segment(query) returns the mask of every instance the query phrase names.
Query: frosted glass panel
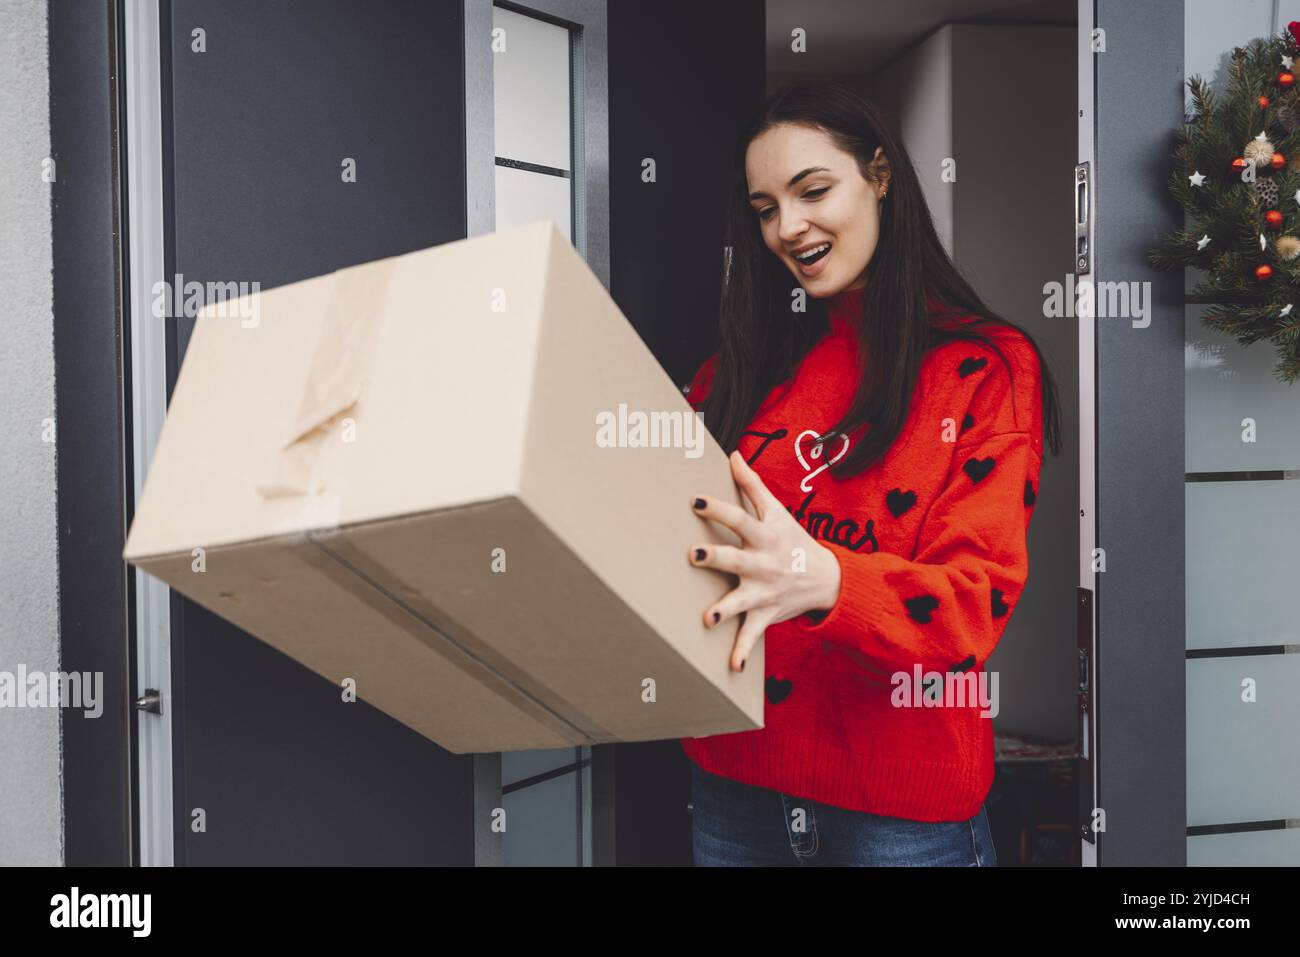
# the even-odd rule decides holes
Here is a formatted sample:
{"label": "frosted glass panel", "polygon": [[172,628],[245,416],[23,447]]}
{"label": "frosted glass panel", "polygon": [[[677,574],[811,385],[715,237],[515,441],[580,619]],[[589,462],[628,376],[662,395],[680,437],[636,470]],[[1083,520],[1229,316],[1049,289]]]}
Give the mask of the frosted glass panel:
{"label": "frosted glass panel", "polygon": [[494,27],[504,30],[505,50],[493,53],[496,142],[496,156],[567,170],[571,169],[570,35],[565,28],[494,6]]}
{"label": "frosted glass panel", "polygon": [[1300,859],[1300,828],[1208,835],[1187,838],[1187,866],[1294,866]]}
{"label": "frosted glass panel", "polygon": [[1300,643],[1300,615],[1296,614],[1297,575],[1296,550],[1300,537],[1300,480],[1189,482],[1185,485],[1186,585],[1186,644],[1189,649]]}
{"label": "frosted glass panel", "polygon": [[[1300,818],[1300,699],[1295,690],[1300,682],[1300,655],[1256,655],[1188,660],[1186,664],[1187,766],[1187,825],[1192,826]],[[1243,684],[1248,678],[1254,681],[1255,703],[1243,702]],[[1284,832],[1272,831],[1279,838]]]}
{"label": "frosted glass panel", "polygon": [[504,795],[506,818],[505,865],[510,866],[578,866],[578,826],[577,781],[574,772]]}
{"label": "frosted glass panel", "polygon": [[571,747],[510,752],[502,752],[502,785],[507,786],[521,780],[564,766],[576,763],[579,759],[579,749]]}
{"label": "frosted glass panel", "polygon": [[[1185,373],[1186,467],[1189,472],[1271,469],[1300,469],[1300,382],[1291,386],[1275,381],[1271,372],[1276,360],[1273,344],[1263,340],[1245,348],[1230,338],[1201,326],[1200,319],[1204,306],[1186,306],[1185,321]],[[1250,418],[1255,424],[1255,442],[1242,442],[1243,420]]]}
{"label": "frosted glass panel", "polygon": [[[1300,818],[1300,700],[1293,692],[1300,675],[1300,654],[1200,658],[1186,661],[1187,822],[1190,827]],[[1186,483],[1186,646],[1191,649],[1300,644],[1300,629],[1293,607],[1297,593],[1295,551],[1300,525],[1300,480],[1256,480]],[[1201,325],[1206,306],[1192,303],[1184,309],[1185,373],[1185,466],[1188,473],[1300,470],[1300,388],[1274,380],[1275,348],[1265,340],[1246,347]],[[1282,31],[1289,20],[1300,18],[1300,0],[1184,0],[1184,75],[1200,74],[1222,92],[1231,68],[1231,48]],[[1189,866],[1295,865],[1300,862],[1300,829],[1277,829],[1188,837],[1187,852]],[[1256,682],[1257,703],[1242,702],[1244,679]],[[1202,274],[1189,268],[1184,278],[1188,292]],[[1188,113],[1192,100],[1184,87]]]}
{"label": "frosted glass panel", "polygon": [[[1187,76],[1199,74],[1211,81],[1226,68],[1230,68],[1230,61],[1223,53],[1235,46],[1247,44],[1252,38],[1268,35],[1272,30],[1272,0],[1184,0],[1184,71]],[[1183,89],[1190,110],[1190,96]],[[1218,82],[1215,89],[1221,89],[1223,84]],[[1285,26],[1286,20],[1282,18],[1281,25]]]}
{"label": "frosted glass panel", "polygon": [[551,219],[572,244],[571,225],[571,180],[563,177],[499,166],[496,169],[496,223],[497,231],[541,219]]}
{"label": "frosted glass panel", "polygon": [[[521,13],[494,7],[494,153],[497,158],[564,171],[564,176],[500,165],[495,166],[495,229],[501,230],[549,218],[572,244],[572,101],[570,81],[571,39],[568,29]],[[529,785],[503,796],[507,818],[504,863],[513,866],[577,866],[580,838],[585,863],[590,863],[590,773],[584,770],[582,798],[579,802],[578,777],[571,771],[557,778]],[[507,786],[590,757],[590,749],[561,748],[502,753],[502,784]]]}

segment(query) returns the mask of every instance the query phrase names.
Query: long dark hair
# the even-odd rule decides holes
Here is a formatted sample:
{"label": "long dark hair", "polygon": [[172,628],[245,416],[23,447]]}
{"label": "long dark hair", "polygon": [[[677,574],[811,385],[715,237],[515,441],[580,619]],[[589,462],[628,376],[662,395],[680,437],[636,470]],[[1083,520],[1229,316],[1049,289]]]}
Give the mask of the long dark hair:
{"label": "long dark hair", "polygon": [[[804,355],[828,328],[827,303],[811,300],[803,317],[791,312],[791,272],[763,243],[758,220],[749,202],[744,160],[750,142],[776,124],[793,123],[824,131],[839,148],[854,155],[864,179],[873,180],[870,163],[880,145],[890,166],[888,199],[882,204],[879,239],[868,268],[862,319],[855,327],[864,371],[845,416],[821,438],[852,431],[865,422],[872,424],[864,439],[830,469],[840,479],[868,468],[893,445],[907,418],[922,359],[931,348],[956,339],[978,341],[993,349],[1011,372],[1011,366],[995,341],[972,326],[999,323],[1022,332],[1037,354],[1041,368],[1044,432],[1053,454],[1060,456],[1060,415],[1056,384],[1038,345],[1024,329],[991,311],[952,263],[936,232],[909,155],[875,106],[844,85],[831,81],[808,81],[772,95],[738,139],[726,213],[724,246],[729,247],[721,296],[718,351],[709,389],[700,408],[706,425],[724,450],[732,451],[771,389],[790,378]],[[957,329],[932,324],[927,297],[936,299],[942,315],[969,316]]]}

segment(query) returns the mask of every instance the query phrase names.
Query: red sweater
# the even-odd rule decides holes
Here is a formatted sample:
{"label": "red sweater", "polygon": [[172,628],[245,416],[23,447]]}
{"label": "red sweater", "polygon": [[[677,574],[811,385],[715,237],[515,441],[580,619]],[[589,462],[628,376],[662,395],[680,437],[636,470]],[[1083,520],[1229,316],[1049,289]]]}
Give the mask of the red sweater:
{"label": "red sweater", "polygon": [[[859,369],[851,325],[861,309],[863,290],[848,290],[829,302],[830,330],[809,352],[791,379],[772,390],[740,441],[738,448],[768,488],[839,561],[842,580],[837,602],[819,622],[809,614],[770,626],[765,633],[766,688],[765,727],[752,731],[680,740],[687,755],[702,768],[722,776],[848,809],[924,821],[962,821],[978,813],[993,779],[993,730],[977,685],[1029,575],[1026,536],[1037,493],[1042,453],[1041,383],[1037,357],[1025,337],[1006,325],[976,327],[995,338],[1015,370],[1014,383],[996,352],[979,342],[956,341],[940,346],[925,356],[905,427],[885,457],[853,478],[837,481],[811,449],[814,436],[831,428],[847,408]],[[697,409],[711,383],[715,354],[697,372],[687,398]],[[850,446],[842,439],[829,442],[825,455],[837,459]],[[983,690],[996,701],[997,687],[987,675]],[[943,706],[920,707],[927,692]],[[967,691],[964,707],[955,694],[958,683]],[[848,436],[847,443],[860,439],[868,425]]]}

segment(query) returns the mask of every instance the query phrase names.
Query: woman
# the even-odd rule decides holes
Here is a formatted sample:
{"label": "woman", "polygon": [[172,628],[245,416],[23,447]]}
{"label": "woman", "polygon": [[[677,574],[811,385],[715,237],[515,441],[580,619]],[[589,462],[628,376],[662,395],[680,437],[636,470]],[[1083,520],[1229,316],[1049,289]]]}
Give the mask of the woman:
{"label": "woman", "polygon": [[697,372],[687,396],[731,459],[734,478],[754,513],[701,494],[690,505],[698,515],[735,532],[739,546],[696,544],[688,557],[694,565],[730,575],[735,587],[703,614],[709,628],[740,620],[730,668],[741,671],[760,637],[765,637],[765,727],[749,732],[681,740],[692,763],[695,862],[702,865],[853,864],[993,866],[996,862],[983,803],[993,777],[992,728],[997,683],[983,671],[1028,578],[1026,534],[1038,488],[1045,425],[1053,454],[1061,454],[1056,386],[1032,336],[993,313],[955,269],[936,234],[908,154],[873,106],[840,84],[794,86],[772,97],[740,139],[725,239],[731,250],[723,282],[718,349]]}

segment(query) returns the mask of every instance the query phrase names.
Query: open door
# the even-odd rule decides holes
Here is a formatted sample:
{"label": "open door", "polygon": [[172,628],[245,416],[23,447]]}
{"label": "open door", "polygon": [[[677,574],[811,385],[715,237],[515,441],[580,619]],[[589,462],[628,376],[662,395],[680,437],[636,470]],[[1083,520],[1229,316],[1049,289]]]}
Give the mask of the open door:
{"label": "open door", "polygon": [[1095,290],[1093,315],[1079,317],[1081,408],[1079,638],[1080,831],[1085,865],[1182,865],[1186,863],[1186,783],[1184,528],[1184,358],[1181,278],[1156,271],[1146,263],[1146,248],[1163,232],[1181,226],[1181,216],[1165,190],[1174,129],[1182,117],[1183,3],[1176,0],[1134,4],[1111,0],[1081,0],[1079,7],[1079,165],[1076,169],[1076,280]]}
{"label": "open door", "polygon": [[[198,309],[152,311],[158,281],[185,290],[188,283],[254,283],[265,289],[350,265],[465,237],[463,6],[456,0],[359,5],[342,1],[281,3],[136,0],[126,7],[128,169],[130,173],[133,439],[137,496]],[[152,865],[474,864],[476,856],[474,756],[450,754],[362,701],[344,702],[339,687],[137,571],[141,861]]]}

